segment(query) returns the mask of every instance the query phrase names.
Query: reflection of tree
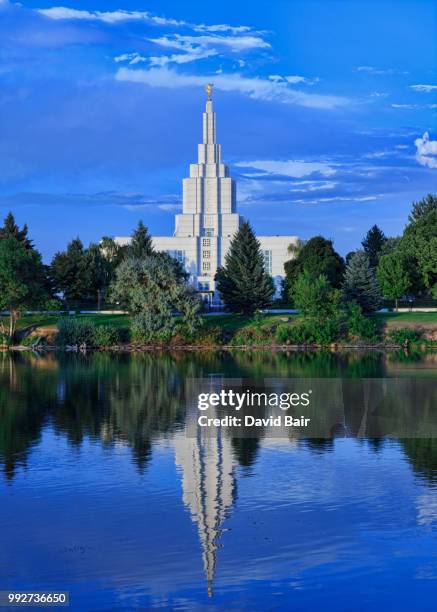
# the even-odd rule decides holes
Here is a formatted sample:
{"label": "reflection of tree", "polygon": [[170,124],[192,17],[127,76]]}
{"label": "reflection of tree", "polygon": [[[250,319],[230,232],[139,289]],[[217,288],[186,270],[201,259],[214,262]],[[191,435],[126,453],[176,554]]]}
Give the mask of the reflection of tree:
{"label": "reflection of tree", "polygon": [[248,467],[252,466],[255,462],[258,453],[260,441],[258,438],[237,438],[233,437],[231,441],[234,454],[240,465],[244,467]]}
{"label": "reflection of tree", "polygon": [[433,483],[437,483],[437,438],[431,438],[427,439],[421,438],[411,438],[409,439],[401,439],[400,442],[406,455],[416,473],[420,476],[425,478]]}
{"label": "reflection of tree", "polygon": [[31,361],[27,356],[17,355],[12,358],[10,354],[0,352],[0,460],[7,478],[13,478],[17,465],[26,465],[28,450],[39,441],[43,424],[47,413],[47,406],[55,388],[56,372],[49,370],[44,373],[37,368],[29,367]]}
{"label": "reflection of tree", "polygon": [[[355,387],[363,386],[362,378],[372,379],[388,370],[397,374],[405,357],[404,353],[355,352],[333,353],[329,352],[221,351],[197,352],[159,352],[136,354],[93,353],[89,354],[45,354],[39,357],[32,354],[0,354],[0,461],[6,474],[12,478],[17,464],[25,464],[29,450],[39,441],[42,429],[47,423],[68,439],[72,445],[80,445],[85,437],[98,440],[101,445],[124,444],[131,448],[136,464],[142,470],[150,457],[153,440],[160,436],[165,436],[182,427],[185,419],[185,382],[187,378],[205,378],[211,376],[252,379],[258,391],[264,391],[262,378],[277,379],[277,392],[281,391],[281,378],[308,379],[344,377]],[[431,379],[428,387],[418,379],[403,378],[403,386],[390,389],[389,378],[381,401],[373,391],[369,394],[370,402],[362,401],[357,405],[354,392],[350,394],[343,388],[346,434],[377,438],[387,433],[388,426],[402,438],[409,431],[415,431],[417,436],[429,435],[435,419],[437,392]],[[249,466],[255,462],[260,441],[245,432],[230,430],[232,452],[240,465]],[[428,366],[427,372],[430,377],[437,373],[434,362],[428,354],[421,358],[420,365]],[[311,416],[322,425],[329,415],[317,405]],[[306,445],[313,450],[330,449],[332,444],[312,441]],[[425,440],[423,453],[433,455],[433,447]],[[421,442],[415,440],[405,447],[407,453],[416,443],[419,450]],[[268,433],[262,429],[256,434],[259,439]],[[264,408],[260,408],[256,416],[264,416]],[[332,435],[342,435],[339,422],[339,428]]]}

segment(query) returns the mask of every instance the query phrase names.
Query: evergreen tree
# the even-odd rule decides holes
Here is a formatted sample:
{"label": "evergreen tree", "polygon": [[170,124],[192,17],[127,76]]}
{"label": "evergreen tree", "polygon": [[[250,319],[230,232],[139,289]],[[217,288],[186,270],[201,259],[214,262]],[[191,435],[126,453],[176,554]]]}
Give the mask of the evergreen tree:
{"label": "evergreen tree", "polygon": [[[10,235],[6,238],[4,234],[0,240],[0,310],[8,310],[10,314],[8,336],[12,340],[14,336],[17,322],[24,310],[41,306],[48,297],[46,290],[45,270],[41,260],[41,255],[23,239]],[[1,329],[4,323],[0,322]],[[4,329],[1,330],[6,333]]]}
{"label": "evergreen tree", "polygon": [[128,256],[139,259],[152,255],[154,252],[152,240],[147,228],[141,220],[138,223],[137,227],[134,231],[131,242],[128,248]]}
{"label": "evergreen tree", "polygon": [[225,261],[225,265],[217,270],[215,279],[219,291],[227,309],[234,312],[241,312],[245,314],[252,314],[257,310],[268,307],[271,303],[274,292],[274,286],[273,279],[266,273],[264,265],[264,258],[260,248],[260,244],[248,222],[244,222],[232,240]]}
{"label": "evergreen tree", "polygon": [[413,224],[425,217],[428,213],[432,211],[437,210],[437,195],[429,194],[417,202],[413,202],[412,208],[411,212],[409,216],[409,220],[410,224]]}
{"label": "evergreen tree", "polygon": [[21,230],[19,228],[15,221],[15,219],[12,213],[10,211],[4,220],[4,226],[0,228],[0,239],[5,238],[11,237],[22,243],[28,249],[32,249],[32,241],[28,237],[28,227],[25,223]]}
{"label": "evergreen tree", "polygon": [[365,237],[362,242],[363,248],[369,259],[370,266],[375,269],[378,264],[378,262],[381,251],[387,239],[385,235],[380,228],[375,224],[367,233]]}
{"label": "evergreen tree", "polygon": [[80,239],[76,238],[69,243],[66,251],[56,253],[51,263],[51,275],[53,279],[57,290],[62,292],[67,303],[82,300],[89,296],[90,292],[90,277],[84,248]]}
{"label": "evergreen tree", "polygon": [[368,255],[362,251],[357,251],[350,261],[346,269],[343,287],[343,297],[345,302],[355,302],[359,304],[364,312],[371,312],[377,310],[380,305],[380,296],[374,270],[370,265]]}

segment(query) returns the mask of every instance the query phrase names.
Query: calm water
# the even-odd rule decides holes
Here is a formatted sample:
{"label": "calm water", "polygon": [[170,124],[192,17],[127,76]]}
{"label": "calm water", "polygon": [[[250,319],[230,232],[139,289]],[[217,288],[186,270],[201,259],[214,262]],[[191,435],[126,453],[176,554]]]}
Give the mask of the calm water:
{"label": "calm water", "polygon": [[[186,438],[185,379],[213,376],[260,378],[265,377],[435,377],[437,386],[437,355],[409,356],[402,354],[235,353],[115,355],[0,356],[0,589],[70,590],[73,610],[146,609],[209,610],[435,610],[437,597],[437,440],[337,438],[333,440],[243,439],[227,437],[204,440]],[[398,419],[409,419],[404,408]]]}

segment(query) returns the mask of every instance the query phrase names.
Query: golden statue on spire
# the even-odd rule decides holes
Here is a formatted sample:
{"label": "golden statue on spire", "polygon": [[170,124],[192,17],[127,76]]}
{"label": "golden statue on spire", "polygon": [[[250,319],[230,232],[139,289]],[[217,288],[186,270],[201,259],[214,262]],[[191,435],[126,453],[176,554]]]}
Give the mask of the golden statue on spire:
{"label": "golden statue on spire", "polygon": [[212,83],[208,83],[205,87],[206,93],[207,93],[207,97],[208,101],[211,101],[212,99],[213,84]]}

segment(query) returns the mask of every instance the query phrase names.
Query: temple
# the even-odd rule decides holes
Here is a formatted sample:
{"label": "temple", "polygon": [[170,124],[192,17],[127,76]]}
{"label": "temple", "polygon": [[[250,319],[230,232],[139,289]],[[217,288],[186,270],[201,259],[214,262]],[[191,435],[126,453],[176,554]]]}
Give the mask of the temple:
{"label": "temple", "polygon": [[[214,278],[218,267],[224,265],[226,253],[231,241],[241,224],[241,218],[237,211],[236,186],[235,180],[231,177],[228,166],[222,162],[221,145],[216,143],[216,114],[213,109],[212,92],[212,84],[206,86],[208,97],[203,115],[203,134],[202,143],[198,145],[198,162],[190,165],[190,173],[188,178],[183,179],[183,206],[182,213],[175,216],[175,234],[170,237],[152,237],[155,250],[166,251],[182,263],[189,274],[192,285],[211,304],[220,303],[220,298],[216,290]],[[284,275],[284,262],[291,257],[287,247],[298,240],[296,236],[257,236],[263,252],[266,271],[275,279],[276,297],[279,297]],[[119,244],[129,244],[130,238],[118,237],[114,240]]]}

